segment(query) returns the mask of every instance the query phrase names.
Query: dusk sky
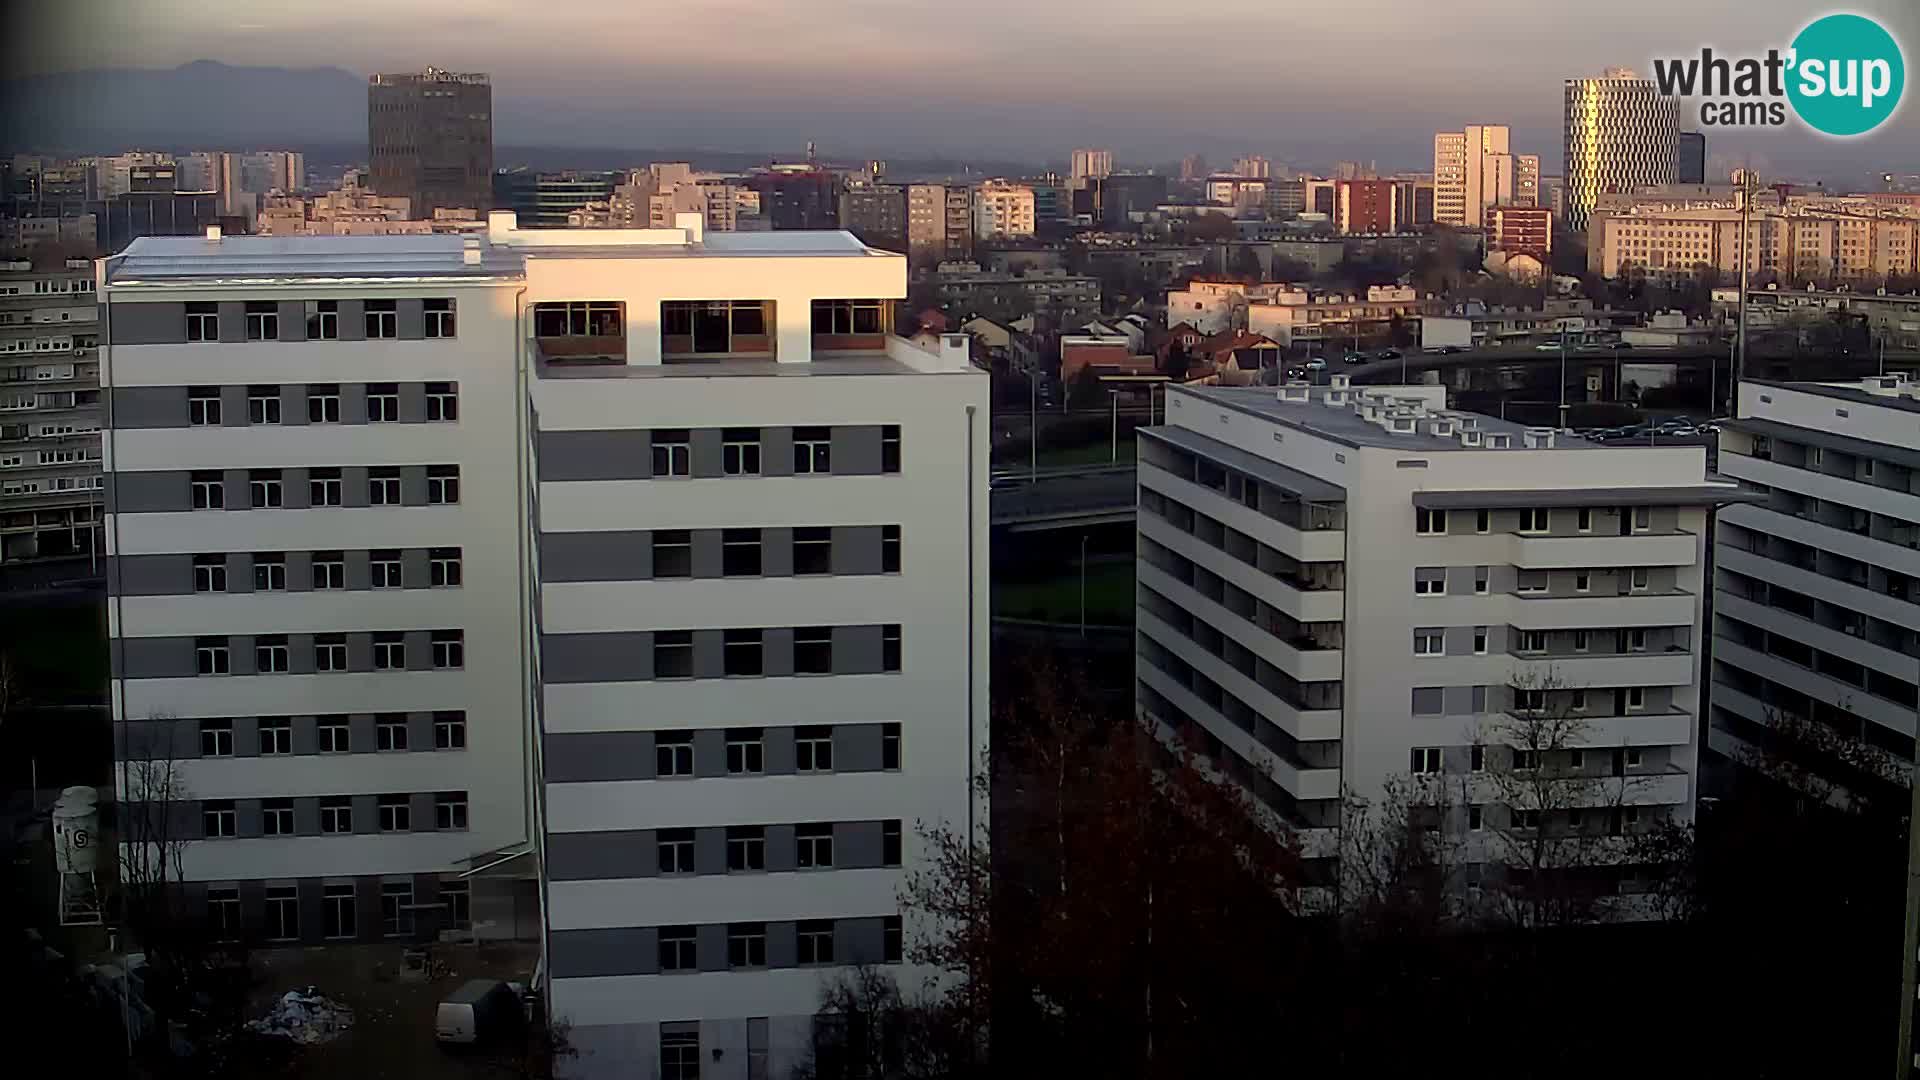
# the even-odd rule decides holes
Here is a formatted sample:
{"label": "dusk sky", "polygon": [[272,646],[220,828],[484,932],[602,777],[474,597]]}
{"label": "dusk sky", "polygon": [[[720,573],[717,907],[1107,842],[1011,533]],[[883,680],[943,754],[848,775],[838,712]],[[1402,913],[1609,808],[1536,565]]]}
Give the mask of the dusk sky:
{"label": "dusk sky", "polygon": [[[1795,0],[1624,0],[1558,6],[1534,0],[1352,0],[1312,4],[1225,0],[1202,5],[1131,2],[1036,5],[1028,0],[760,0],[644,2],[577,0],[545,5],[518,0],[333,0],[295,5],[245,0],[34,0],[40,21],[31,35],[13,35],[8,60],[14,74],[103,67],[169,67],[199,58],[246,65],[337,66],[358,73],[434,66],[491,73],[504,124],[509,100],[553,101],[619,115],[611,142],[745,149],[775,137],[786,147],[812,136],[831,148],[1061,156],[1075,144],[1108,145],[1125,158],[1163,160],[1196,150],[1216,155],[1232,147],[1304,163],[1332,156],[1379,157],[1383,166],[1416,166],[1432,130],[1478,121],[1512,123],[1518,149],[1535,150],[1558,171],[1561,80],[1617,64],[1648,72],[1652,56],[1784,46],[1797,27],[1828,9]],[[1794,128],[1709,145],[1801,168],[1815,164],[1920,169],[1920,109],[1909,103],[1895,120],[1864,141],[1832,144]],[[1912,0],[1859,0],[1851,9],[1881,18],[1903,39],[1911,69],[1920,39],[1920,6]],[[503,144],[526,134],[501,130]]]}

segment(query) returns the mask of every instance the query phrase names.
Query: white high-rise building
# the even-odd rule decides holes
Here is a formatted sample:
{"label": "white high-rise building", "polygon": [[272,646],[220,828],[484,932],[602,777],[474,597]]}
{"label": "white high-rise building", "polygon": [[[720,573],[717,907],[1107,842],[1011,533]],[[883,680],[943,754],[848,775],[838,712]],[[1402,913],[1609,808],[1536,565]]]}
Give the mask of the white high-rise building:
{"label": "white high-rise building", "polygon": [[1505,125],[1468,125],[1462,131],[1436,133],[1434,141],[1434,222],[1441,224],[1476,228],[1484,226],[1487,208],[1507,205],[1532,206],[1538,201],[1539,163],[1537,155],[1517,155],[1511,152],[1509,127]]}
{"label": "white high-rise building", "polygon": [[1626,69],[1613,67],[1597,78],[1566,79],[1564,105],[1564,224],[1574,231],[1585,231],[1590,214],[1602,193],[1631,191],[1642,185],[1675,183],[1678,174],[1679,98],[1661,95],[1656,85]]}
{"label": "white high-rise building", "polygon": [[[922,856],[916,825],[983,823],[969,783],[987,741],[987,391],[960,337],[929,350],[890,335],[890,306],[906,292],[906,261],[837,232],[710,233],[693,213],[668,230],[521,230],[499,212],[481,237],[145,238],[100,266],[112,424],[107,436],[114,710],[126,746],[178,758],[185,787],[173,808],[188,891],[215,921],[266,942],[382,941],[432,916],[496,935],[541,936],[551,1013],[569,1025],[582,1076],[675,1075],[721,1060],[739,1075],[782,1075],[805,1054],[822,983],[850,963],[898,964],[916,927],[902,924],[898,893]],[[140,753],[123,761],[122,797],[134,798]]]}
{"label": "white high-rise building", "polygon": [[1027,185],[989,179],[978,186],[974,194],[976,219],[975,232],[976,236],[1007,238],[1033,236],[1036,230],[1034,189]]}
{"label": "white high-rise building", "polygon": [[[1711,506],[1732,496],[1734,486],[1707,480],[1703,447],[1604,447],[1554,431],[1446,409],[1443,387],[1353,387],[1336,375],[1329,387],[1173,388],[1163,426],[1142,430],[1139,472],[1138,703],[1163,732],[1193,737],[1275,813],[1305,832],[1309,853],[1334,852],[1344,794],[1378,800],[1392,777],[1439,784],[1458,794],[1444,821],[1469,858],[1493,858],[1486,834],[1530,828],[1602,837],[1693,813],[1706,520]],[[1537,767],[1581,785],[1566,806],[1525,806],[1494,779]],[[1562,736],[1526,764],[1515,742],[1516,716],[1550,713]]]}
{"label": "white high-rise building", "polygon": [[1080,148],[1072,151],[1070,166],[1070,179],[1074,187],[1084,187],[1084,180],[1105,178],[1113,172],[1112,154],[1109,150]]}
{"label": "white high-rise building", "polygon": [[[1920,667],[1920,429],[1920,380],[1896,374],[1837,384],[1741,382],[1737,419],[1727,422],[1720,439],[1719,470],[1756,490],[1760,501],[1723,510],[1717,523],[1714,664],[1709,748],[1737,766],[1767,746],[1766,730],[1782,720],[1830,728],[1837,741],[1856,741],[1882,757],[1871,769],[1865,757],[1797,763],[1843,788],[1873,779],[1905,778],[1912,757]],[[1812,734],[1797,740],[1808,750],[1824,741]]]}
{"label": "white high-rise building", "polygon": [[91,558],[104,553],[99,533],[102,490],[97,308],[91,259],[79,258],[37,268],[28,259],[0,263],[0,564],[60,557]]}

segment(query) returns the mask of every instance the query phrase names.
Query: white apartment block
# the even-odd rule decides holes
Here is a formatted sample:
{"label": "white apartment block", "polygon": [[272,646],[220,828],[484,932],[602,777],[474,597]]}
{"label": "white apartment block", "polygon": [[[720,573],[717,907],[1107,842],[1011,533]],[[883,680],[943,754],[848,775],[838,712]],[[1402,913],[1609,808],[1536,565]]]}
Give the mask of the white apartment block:
{"label": "white apartment block", "polygon": [[1462,131],[1436,133],[1434,140],[1434,222],[1463,227],[1482,227],[1486,208],[1501,205],[1536,206],[1540,173],[1538,156],[1512,154],[1508,125],[1467,125]]}
{"label": "white apartment block", "polygon": [[1073,186],[1077,188],[1085,186],[1084,181],[1090,179],[1102,179],[1113,173],[1113,159],[1111,151],[1103,149],[1078,148],[1072,151],[1070,159],[1070,178]]}
{"label": "white apartment block", "polygon": [[981,237],[1002,238],[1031,237],[1035,232],[1035,194],[1030,186],[989,179],[975,190],[976,235]]}
{"label": "white apartment block", "polygon": [[[1740,765],[1769,746],[1768,729],[1782,718],[1831,726],[1839,736],[1885,752],[1886,776],[1903,776],[1912,757],[1920,679],[1920,449],[1920,379],[1895,374],[1848,384],[1741,382],[1737,414],[1720,435],[1719,470],[1755,492],[1761,501],[1723,509],[1716,528],[1712,709],[1709,746],[1718,756]],[[1847,787],[1865,778],[1833,762],[1805,764]]]}
{"label": "white apartment block", "polygon": [[1705,535],[1709,509],[1735,489],[1706,479],[1704,448],[1606,448],[1556,432],[1448,410],[1440,386],[1353,388],[1339,375],[1325,387],[1171,389],[1164,426],[1143,430],[1139,470],[1138,703],[1166,733],[1193,738],[1280,817],[1304,831],[1309,853],[1332,853],[1344,793],[1376,800],[1395,776],[1458,782],[1473,803],[1450,812],[1446,827],[1471,846],[1482,827],[1520,823],[1527,808],[1501,804],[1489,791],[1487,770],[1521,768],[1509,713],[1552,709],[1570,734],[1536,765],[1615,784],[1614,804],[1569,806],[1531,827],[1599,836],[1693,813]]}
{"label": "white apartment block", "polygon": [[917,826],[983,824],[969,784],[987,740],[987,390],[958,337],[932,352],[890,335],[890,304],[906,292],[906,261],[836,232],[712,233],[691,213],[670,229],[527,230],[496,212],[484,237],[142,239],[103,267],[114,419],[109,439],[116,718],[170,740],[189,774],[187,877],[215,914],[274,939],[380,939],[408,932],[403,916],[454,891],[475,928],[509,932],[537,867],[549,1003],[570,1028],[579,1076],[781,1076],[806,1053],[822,983],[852,963],[900,964],[912,938],[897,897],[922,855]]}
{"label": "white apartment block", "polygon": [[101,417],[97,351],[98,328],[91,260],[80,259],[37,271],[29,261],[0,264],[0,563],[104,553],[99,535],[101,506]]}

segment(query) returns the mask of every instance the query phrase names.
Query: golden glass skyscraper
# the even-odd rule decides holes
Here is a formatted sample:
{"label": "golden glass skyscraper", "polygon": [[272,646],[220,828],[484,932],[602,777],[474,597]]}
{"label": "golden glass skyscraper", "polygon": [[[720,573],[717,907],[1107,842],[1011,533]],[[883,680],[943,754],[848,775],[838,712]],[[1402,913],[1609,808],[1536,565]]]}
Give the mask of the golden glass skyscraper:
{"label": "golden glass skyscraper", "polygon": [[1583,231],[1600,194],[1611,191],[1624,192],[1642,185],[1676,182],[1679,126],[1679,100],[1661,95],[1654,83],[1622,68],[1611,68],[1596,78],[1569,79],[1565,83],[1564,136],[1565,225]]}

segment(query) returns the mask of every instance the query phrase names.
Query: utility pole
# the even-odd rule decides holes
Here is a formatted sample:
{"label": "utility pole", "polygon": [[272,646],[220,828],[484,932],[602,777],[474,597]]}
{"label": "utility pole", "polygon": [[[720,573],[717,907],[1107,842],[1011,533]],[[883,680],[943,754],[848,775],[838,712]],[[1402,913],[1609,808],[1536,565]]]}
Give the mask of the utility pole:
{"label": "utility pole", "polygon": [[1560,358],[1560,388],[1558,413],[1560,432],[1565,433],[1568,429],[1567,370],[1567,331],[1564,323],[1560,330],[1559,346]]}
{"label": "utility pole", "polygon": [[1117,390],[1110,390],[1110,398],[1112,405],[1112,417],[1110,463],[1117,463],[1117,434],[1118,412],[1118,395]]}
{"label": "utility pole", "polygon": [[1037,479],[1037,386],[1039,377],[1037,361],[1027,368],[1027,373],[1030,390],[1030,483]]}
{"label": "utility pole", "polygon": [[1737,418],[1738,404],[1738,387],[1744,376],[1750,269],[1757,256],[1751,223],[1752,204],[1757,188],[1757,177],[1750,168],[1742,168],[1737,175],[1739,186],[1741,215],[1739,304],[1734,369],[1731,374],[1730,413]]}

